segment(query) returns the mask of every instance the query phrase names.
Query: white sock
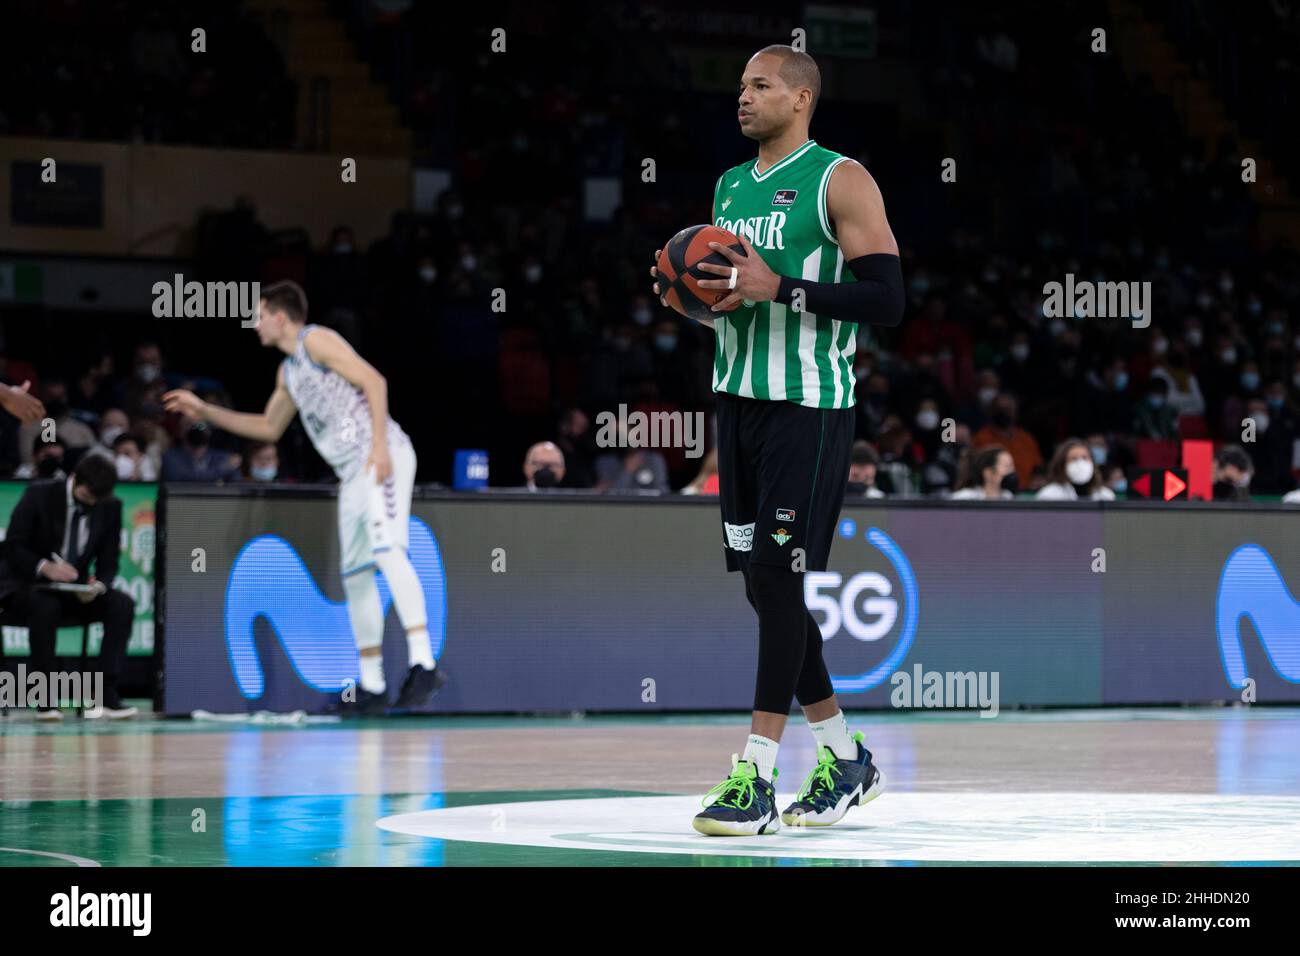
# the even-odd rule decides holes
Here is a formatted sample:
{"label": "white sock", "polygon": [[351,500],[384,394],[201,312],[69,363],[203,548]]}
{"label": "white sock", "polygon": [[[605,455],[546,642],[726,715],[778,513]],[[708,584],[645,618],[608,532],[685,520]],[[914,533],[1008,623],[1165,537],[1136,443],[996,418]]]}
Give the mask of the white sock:
{"label": "white sock", "polygon": [[383,661],[382,654],[360,656],[360,686],[365,690],[371,693],[378,694],[383,693],[386,689],[386,683],[383,671]]}
{"label": "white sock", "polygon": [[808,722],[818,747],[829,747],[839,759],[855,759],[858,754],[857,745],[850,732],[842,711],[837,711],[836,715],[819,722]]}
{"label": "white sock", "polygon": [[751,733],[748,737],[742,760],[754,762],[758,769],[758,776],[769,783],[773,782],[773,775],[779,746],[778,742],[762,736]]}
{"label": "white sock", "polygon": [[434,669],[435,663],[432,654],[429,635],[426,627],[421,627],[407,632],[409,666],[418,665],[430,670]]}
{"label": "white sock", "polygon": [[[383,626],[383,615],[373,567],[344,577],[344,590],[355,643],[359,652],[382,646]],[[383,672],[382,654],[368,656],[360,655],[361,667],[360,686],[368,692],[377,694],[385,692],[386,684]]]}

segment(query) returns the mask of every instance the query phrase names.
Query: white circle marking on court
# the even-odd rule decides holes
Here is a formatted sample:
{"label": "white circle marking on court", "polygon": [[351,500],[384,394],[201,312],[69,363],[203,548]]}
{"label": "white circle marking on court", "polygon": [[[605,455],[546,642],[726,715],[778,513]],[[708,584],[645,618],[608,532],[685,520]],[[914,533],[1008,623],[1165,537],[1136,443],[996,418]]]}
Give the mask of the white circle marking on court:
{"label": "white circle marking on court", "polygon": [[605,851],[885,861],[1053,862],[1218,862],[1300,860],[1300,796],[1151,793],[886,793],[865,807],[853,809],[839,824],[824,828],[784,827],[774,835],[745,838],[706,837],[693,832],[690,819],[701,809],[698,796],[621,797],[486,804],[430,810],[382,818],[376,825],[387,831],[430,838],[507,845]]}
{"label": "white circle marking on court", "polygon": [[69,854],[20,848],[0,847],[0,852],[14,853],[52,858],[68,862],[79,867],[101,867],[99,862]]}

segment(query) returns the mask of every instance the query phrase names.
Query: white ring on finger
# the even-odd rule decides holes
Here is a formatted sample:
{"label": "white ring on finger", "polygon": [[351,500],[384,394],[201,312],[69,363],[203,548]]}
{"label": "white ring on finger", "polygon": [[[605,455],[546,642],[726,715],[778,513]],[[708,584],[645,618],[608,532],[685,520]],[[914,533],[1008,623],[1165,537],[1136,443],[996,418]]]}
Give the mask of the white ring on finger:
{"label": "white ring on finger", "polygon": [[737,284],[738,268],[733,266],[731,269],[730,275],[728,281],[728,290],[734,290]]}

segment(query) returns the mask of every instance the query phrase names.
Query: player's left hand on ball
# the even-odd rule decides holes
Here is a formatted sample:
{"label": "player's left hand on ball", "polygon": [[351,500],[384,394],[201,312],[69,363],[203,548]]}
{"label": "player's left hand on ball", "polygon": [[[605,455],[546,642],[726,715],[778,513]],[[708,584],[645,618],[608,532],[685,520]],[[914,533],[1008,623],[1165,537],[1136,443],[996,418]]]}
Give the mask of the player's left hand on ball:
{"label": "player's left hand on ball", "polygon": [[732,265],[722,266],[707,262],[698,262],[697,269],[724,277],[720,279],[705,279],[697,281],[698,286],[703,289],[726,290],[730,288],[730,277],[733,266],[737,271],[735,287],[727,297],[711,307],[712,311],[724,310],[743,300],[757,302],[774,300],[779,287],[779,278],[756,253],[747,237],[741,233],[738,237],[745,251],[743,256],[718,242],[709,242],[709,248],[727,258]]}
{"label": "player's left hand on ball", "polygon": [[[656,280],[653,284],[653,290],[662,305],[668,306],[665,291],[661,291],[658,283]],[[658,274],[657,263],[662,250],[660,249],[655,251],[653,260],[655,264],[651,267],[650,272],[651,277],[657,279]]]}
{"label": "player's left hand on ball", "polygon": [[383,484],[392,474],[392,465],[387,449],[373,449],[367,464],[377,484]]}

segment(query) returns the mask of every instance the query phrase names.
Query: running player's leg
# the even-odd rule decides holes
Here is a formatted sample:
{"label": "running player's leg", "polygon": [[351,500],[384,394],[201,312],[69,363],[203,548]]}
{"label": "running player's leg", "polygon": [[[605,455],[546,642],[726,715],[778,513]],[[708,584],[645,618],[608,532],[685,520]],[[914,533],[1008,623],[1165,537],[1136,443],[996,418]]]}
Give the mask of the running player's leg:
{"label": "running player's leg", "polygon": [[396,708],[411,708],[423,704],[446,682],[434,659],[427,627],[427,609],[422,585],[408,555],[410,506],[416,467],[416,456],[409,441],[390,442],[393,471],[388,480],[381,484],[374,482],[367,474],[369,510],[368,526],[372,553],[389,586],[399,618],[406,632],[408,651],[408,671],[395,703]]}
{"label": "running player's leg", "polygon": [[338,515],[344,589],[349,617],[360,660],[360,687],[368,694],[384,696],[386,688],[382,662],[383,612],[376,580],[376,566],[370,551],[366,523],[366,489],[362,478],[354,478],[340,485]]}
{"label": "running player's leg", "polygon": [[368,525],[372,552],[376,563],[388,582],[398,616],[407,634],[409,663],[431,669],[434,665],[427,627],[427,612],[423,589],[408,554],[410,509],[416,465],[415,453],[409,442],[399,442],[390,450],[393,466],[392,475],[381,485],[370,480]]}

